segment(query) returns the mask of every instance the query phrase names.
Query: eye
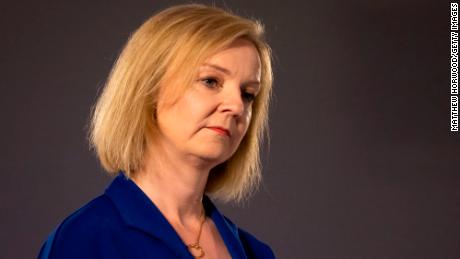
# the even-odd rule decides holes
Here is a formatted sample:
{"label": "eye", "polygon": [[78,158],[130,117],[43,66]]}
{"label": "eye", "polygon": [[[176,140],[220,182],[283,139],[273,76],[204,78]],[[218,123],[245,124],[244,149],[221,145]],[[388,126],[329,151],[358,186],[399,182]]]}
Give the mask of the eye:
{"label": "eye", "polygon": [[245,102],[249,103],[253,101],[255,98],[256,97],[255,94],[248,92],[247,92],[243,90],[242,95],[242,97],[244,101]]}
{"label": "eye", "polygon": [[216,78],[210,77],[206,78],[200,79],[201,83],[207,87],[210,88],[214,88],[218,87],[219,83],[219,82]]}

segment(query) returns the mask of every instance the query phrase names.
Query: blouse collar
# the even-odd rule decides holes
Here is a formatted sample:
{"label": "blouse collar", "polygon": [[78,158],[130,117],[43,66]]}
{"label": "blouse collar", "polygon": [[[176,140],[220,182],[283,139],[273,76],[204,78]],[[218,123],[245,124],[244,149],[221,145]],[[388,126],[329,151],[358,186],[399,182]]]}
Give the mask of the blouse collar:
{"label": "blouse collar", "polygon": [[[117,208],[122,218],[127,225],[134,227],[150,235],[160,239],[182,258],[193,258],[186,246],[174,229],[155,205],[136,184],[121,172],[106,189],[105,193],[113,202]],[[237,227],[223,216],[217,209],[210,199],[205,195],[203,199],[203,204],[207,215],[212,219],[218,230],[232,258],[246,258],[243,247],[239,238]]]}

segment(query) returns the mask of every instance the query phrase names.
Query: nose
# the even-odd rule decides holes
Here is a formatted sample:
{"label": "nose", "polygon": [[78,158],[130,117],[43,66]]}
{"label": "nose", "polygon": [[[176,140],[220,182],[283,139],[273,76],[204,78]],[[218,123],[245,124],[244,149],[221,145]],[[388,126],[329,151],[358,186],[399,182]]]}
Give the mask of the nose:
{"label": "nose", "polygon": [[242,98],[241,94],[241,90],[239,86],[232,86],[234,87],[229,87],[228,86],[227,91],[223,91],[221,92],[222,96],[222,101],[219,110],[222,112],[228,113],[232,115],[233,116],[239,116],[243,115],[245,108],[245,104]]}

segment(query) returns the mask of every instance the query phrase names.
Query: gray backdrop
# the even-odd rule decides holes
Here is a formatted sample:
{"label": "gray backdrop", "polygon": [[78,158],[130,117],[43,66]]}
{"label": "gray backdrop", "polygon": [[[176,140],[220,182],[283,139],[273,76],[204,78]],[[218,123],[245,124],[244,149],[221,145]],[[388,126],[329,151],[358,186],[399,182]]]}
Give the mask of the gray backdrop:
{"label": "gray backdrop", "polygon": [[[355,1],[215,1],[219,6],[226,5],[240,14],[257,17],[264,21],[275,56],[275,92],[271,115],[271,143],[269,152],[264,152],[264,183],[259,192],[243,207],[219,204],[220,209],[238,224],[271,245],[280,258],[373,258],[460,258],[460,182],[458,156],[460,149],[460,136],[449,131],[450,120],[449,47],[450,6],[448,1],[385,1],[381,0]],[[103,191],[110,180],[103,172],[88,147],[86,133],[89,111],[117,55],[130,33],[155,11],[180,1],[40,1],[2,1],[0,9],[1,49],[0,62],[1,168],[0,195],[0,258],[34,258],[47,235],[63,218]]]}

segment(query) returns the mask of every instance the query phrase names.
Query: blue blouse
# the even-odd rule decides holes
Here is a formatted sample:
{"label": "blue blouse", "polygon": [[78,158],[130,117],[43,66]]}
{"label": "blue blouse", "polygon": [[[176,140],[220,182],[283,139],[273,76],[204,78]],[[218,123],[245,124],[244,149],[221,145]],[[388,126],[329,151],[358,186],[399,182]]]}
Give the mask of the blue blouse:
{"label": "blue blouse", "polygon": [[[104,194],[91,201],[64,220],[50,236],[41,249],[38,259],[108,258],[112,259],[123,258],[140,258],[144,259],[153,258],[193,258],[187,247],[160,211],[134,182],[121,174],[113,180]],[[205,195],[203,202],[206,213],[213,221],[219,232],[232,258],[275,258],[273,253],[269,246],[261,242],[247,232],[239,228],[227,218],[220,213],[209,198]]]}

